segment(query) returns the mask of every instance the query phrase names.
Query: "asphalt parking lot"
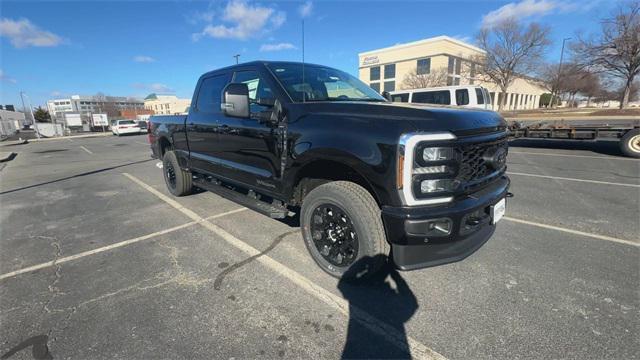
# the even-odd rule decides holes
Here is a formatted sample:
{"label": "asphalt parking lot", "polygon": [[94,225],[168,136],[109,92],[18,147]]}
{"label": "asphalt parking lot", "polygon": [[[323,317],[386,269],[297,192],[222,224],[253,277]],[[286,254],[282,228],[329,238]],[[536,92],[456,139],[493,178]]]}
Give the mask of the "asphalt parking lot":
{"label": "asphalt parking lot", "polygon": [[320,271],[307,254],[296,223],[273,220],[207,192],[176,199],[167,193],[157,161],[150,159],[145,135],[54,140],[11,146],[18,156],[0,166],[0,355],[4,358],[321,358],[359,357],[370,358],[429,358],[470,359],[561,358],[586,359],[636,359],[640,351],[640,161],[620,156],[614,144],[578,144],[519,140],[511,144],[509,160],[513,197],[493,238],[475,254],[461,262],[402,274],[387,268],[387,275],[362,286],[342,283]]}

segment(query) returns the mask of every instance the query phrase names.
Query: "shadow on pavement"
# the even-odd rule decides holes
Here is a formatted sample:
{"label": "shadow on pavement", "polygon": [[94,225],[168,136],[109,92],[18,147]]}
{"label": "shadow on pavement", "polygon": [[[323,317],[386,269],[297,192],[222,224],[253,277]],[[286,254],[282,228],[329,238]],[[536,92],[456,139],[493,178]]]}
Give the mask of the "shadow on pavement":
{"label": "shadow on pavement", "polygon": [[[349,302],[350,314],[345,346],[342,355],[342,359],[372,359],[398,359],[411,358],[405,327],[405,323],[412,317],[419,307],[416,297],[400,274],[387,259],[387,255],[378,255],[374,257],[365,257],[357,261],[348,272],[348,275],[357,274],[356,280],[349,280],[341,279],[337,286],[344,298]],[[355,318],[358,311],[363,311],[397,330],[396,334],[389,334],[393,339],[391,345],[389,338],[373,333],[362,325],[362,321]],[[369,264],[382,260],[386,262],[383,268],[377,273],[365,278]]]}
{"label": "shadow on pavement", "polygon": [[509,147],[522,147],[548,149],[579,150],[590,151],[596,153],[615,156],[625,156],[620,149],[618,141],[602,141],[580,140],[559,140],[537,139],[517,139],[509,142]]}
{"label": "shadow on pavement", "polygon": [[100,169],[78,174],[58,179],[36,184],[14,189],[4,191],[0,193],[0,195],[3,195],[24,190],[59,182],[75,178],[91,175],[115,169],[122,167],[143,163],[151,161],[156,159],[148,159],[146,160],[142,160],[108,167]]}

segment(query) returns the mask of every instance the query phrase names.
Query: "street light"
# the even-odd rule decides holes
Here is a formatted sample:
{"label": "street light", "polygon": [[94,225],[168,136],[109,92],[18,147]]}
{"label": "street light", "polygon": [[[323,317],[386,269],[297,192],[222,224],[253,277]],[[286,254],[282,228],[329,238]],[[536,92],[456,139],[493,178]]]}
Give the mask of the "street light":
{"label": "street light", "polygon": [[240,54],[237,54],[233,56],[236,60],[236,64],[240,63],[239,62],[239,60]]}
{"label": "street light", "polygon": [[566,38],[564,38],[562,44],[560,60],[559,64],[558,73],[555,85],[551,95],[551,101],[550,99],[553,108],[554,102],[554,96],[557,91],[560,84],[561,73],[562,69],[563,59],[564,50],[566,41],[573,39],[570,37]]}

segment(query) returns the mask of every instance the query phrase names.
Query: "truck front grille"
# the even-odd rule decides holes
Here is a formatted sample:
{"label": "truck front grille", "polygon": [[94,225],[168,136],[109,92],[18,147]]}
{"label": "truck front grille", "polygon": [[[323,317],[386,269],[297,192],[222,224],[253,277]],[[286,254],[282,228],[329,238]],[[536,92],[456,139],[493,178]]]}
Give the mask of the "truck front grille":
{"label": "truck front grille", "polygon": [[461,160],[459,164],[459,170],[456,179],[466,188],[471,187],[475,188],[491,181],[503,172],[505,168],[499,169],[494,169],[484,158],[485,154],[491,149],[496,148],[503,148],[508,151],[507,139],[503,138],[492,142],[474,143],[466,144],[459,146],[456,150]]}

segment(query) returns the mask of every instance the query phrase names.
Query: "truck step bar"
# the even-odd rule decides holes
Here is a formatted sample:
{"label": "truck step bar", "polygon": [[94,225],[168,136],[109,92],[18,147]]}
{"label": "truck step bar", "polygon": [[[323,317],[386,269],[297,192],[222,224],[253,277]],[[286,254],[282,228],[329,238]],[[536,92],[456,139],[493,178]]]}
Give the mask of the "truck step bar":
{"label": "truck step bar", "polygon": [[275,219],[281,219],[286,218],[289,213],[289,210],[283,206],[269,203],[260,199],[260,195],[250,191],[246,194],[232,189],[222,184],[214,179],[210,180],[202,178],[194,178],[193,181],[194,186],[210,191],[222,197],[258,212]]}

